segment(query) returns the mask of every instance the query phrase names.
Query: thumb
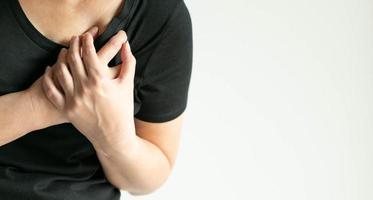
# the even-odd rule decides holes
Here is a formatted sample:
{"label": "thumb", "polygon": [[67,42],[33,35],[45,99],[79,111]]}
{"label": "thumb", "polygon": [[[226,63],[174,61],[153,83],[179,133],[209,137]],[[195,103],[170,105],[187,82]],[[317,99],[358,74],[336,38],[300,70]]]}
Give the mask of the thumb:
{"label": "thumb", "polygon": [[120,71],[119,76],[118,78],[122,81],[133,81],[135,73],[136,64],[136,60],[132,52],[128,41],[123,44],[122,43],[121,53],[121,57],[122,63],[120,66]]}
{"label": "thumb", "polygon": [[121,48],[122,44],[126,42],[128,38],[127,39],[127,34],[122,30],[120,30],[112,37],[110,39],[97,53],[97,55],[101,61],[103,63],[107,64],[116,56],[118,52]]}

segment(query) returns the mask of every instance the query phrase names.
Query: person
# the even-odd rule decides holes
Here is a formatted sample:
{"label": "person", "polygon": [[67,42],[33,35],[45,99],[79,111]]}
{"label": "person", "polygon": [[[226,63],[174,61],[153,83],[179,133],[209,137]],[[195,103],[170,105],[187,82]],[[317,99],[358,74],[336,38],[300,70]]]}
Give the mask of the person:
{"label": "person", "polygon": [[134,195],[148,194],[159,188],[168,178],[175,164],[184,114],[187,106],[192,67],[193,42],[191,18],[188,9],[182,0],[151,1],[147,0],[98,0],[94,1],[72,0],[5,0],[0,2],[0,180],[0,198],[6,200],[57,200],[61,199],[78,200],[119,200],[122,190]]}

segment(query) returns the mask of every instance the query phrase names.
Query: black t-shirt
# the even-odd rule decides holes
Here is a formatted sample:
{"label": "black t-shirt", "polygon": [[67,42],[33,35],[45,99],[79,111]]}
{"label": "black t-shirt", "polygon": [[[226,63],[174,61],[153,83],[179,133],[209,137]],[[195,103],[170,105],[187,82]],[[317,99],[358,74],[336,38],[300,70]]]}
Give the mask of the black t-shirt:
{"label": "black t-shirt", "polygon": [[[134,85],[134,117],[149,122],[164,122],[174,119],[186,109],[192,65],[192,26],[188,9],[182,0],[126,0],[119,15],[113,18],[104,33],[95,40],[96,49],[102,47],[117,31],[122,30],[126,31],[132,50],[137,61]],[[70,123],[65,123],[38,130],[33,131],[20,138],[0,147],[0,200],[63,200],[120,200],[120,191],[107,181],[92,144]],[[0,8],[0,95],[27,89],[35,80],[43,74],[46,66],[54,64],[62,45],[56,43],[42,35],[31,23],[26,16],[17,0],[1,0]],[[118,65],[121,61],[118,53],[115,58],[110,62],[110,66]]]}

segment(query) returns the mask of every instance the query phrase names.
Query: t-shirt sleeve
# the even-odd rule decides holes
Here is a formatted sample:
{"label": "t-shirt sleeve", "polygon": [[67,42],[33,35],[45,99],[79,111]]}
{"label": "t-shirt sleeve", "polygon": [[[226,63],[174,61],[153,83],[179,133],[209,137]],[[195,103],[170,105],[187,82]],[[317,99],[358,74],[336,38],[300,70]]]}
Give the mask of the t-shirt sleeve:
{"label": "t-shirt sleeve", "polygon": [[141,106],[135,117],[141,120],[151,122],[165,122],[173,119],[183,113],[187,106],[188,98],[188,94],[192,69],[192,27],[191,18],[188,10],[184,2],[180,1],[162,32],[161,38],[154,49],[146,64],[138,91],[138,95],[141,101]]}

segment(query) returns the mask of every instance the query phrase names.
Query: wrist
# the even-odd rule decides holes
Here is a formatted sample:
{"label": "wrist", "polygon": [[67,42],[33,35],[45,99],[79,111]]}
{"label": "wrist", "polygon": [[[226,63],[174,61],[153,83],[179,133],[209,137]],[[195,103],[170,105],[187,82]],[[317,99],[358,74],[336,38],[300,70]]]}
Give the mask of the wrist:
{"label": "wrist", "polygon": [[64,119],[62,117],[58,116],[56,110],[50,102],[44,97],[44,93],[40,90],[41,91],[37,91],[32,89],[28,89],[24,91],[22,91],[22,96],[23,94],[24,98],[28,103],[28,109],[27,109],[31,114],[33,121],[32,125],[33,130],[37,130],[49,127],[50,126],[62,123],[64,123]]}
{"label": "wrist", "polygon": [[23,109],[26,114],[27,112],[30,117],[30,123],[28,123],[27,130],[27,132],[29,132],[43,128],[43,124],[44,124],[41,118],[39,117],[37,112],[38,108],[35,108],[39,106],[36,106],[34,101],[33,98],[30,93],[29,90],[19,91],[19,96],[17,104],[22,105],[23,105]]}

